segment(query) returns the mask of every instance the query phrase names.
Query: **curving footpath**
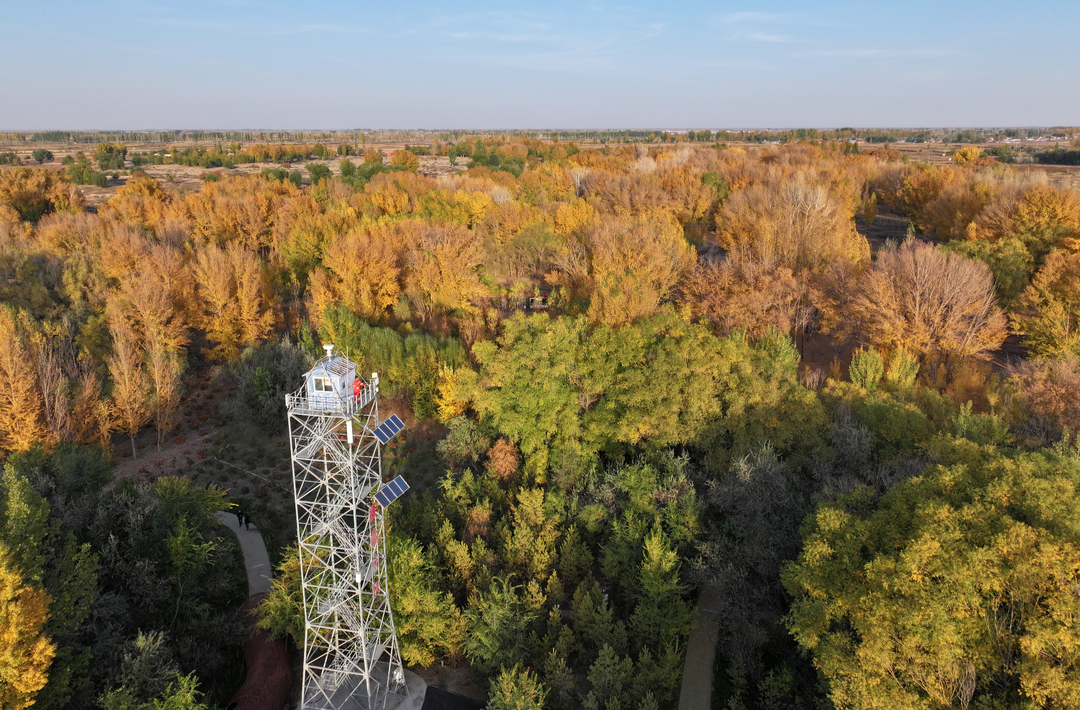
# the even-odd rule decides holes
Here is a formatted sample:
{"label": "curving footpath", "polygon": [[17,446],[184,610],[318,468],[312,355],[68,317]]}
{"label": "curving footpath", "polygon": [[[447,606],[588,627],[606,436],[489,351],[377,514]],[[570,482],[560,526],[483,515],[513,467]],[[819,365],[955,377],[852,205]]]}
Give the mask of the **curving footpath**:
{"label": "curving footpath", "polygon": [[678,710],[710,710],[714,661],[718,635],[717,591],[714,587],[708,586],[701,590],[697,603],[695,624],[688,639],[679,701]]}
{"label": "curving footpath", "polygon": [[255,610],[270,591],[272,582],[272,569],[262,536],[256,526],[249,531],[238,526],[235,514],[218,511],[217,516],[220,522],[234,531],[240,543],[247,575],[249,595],[243,606],[249,629],[242,646],[247,671],[244,682],[226,706],[226,710],[280,710],[287,700],[293,684],[293,675],[286,644],[283,639],[272,640],[266,632],[254,627]]}

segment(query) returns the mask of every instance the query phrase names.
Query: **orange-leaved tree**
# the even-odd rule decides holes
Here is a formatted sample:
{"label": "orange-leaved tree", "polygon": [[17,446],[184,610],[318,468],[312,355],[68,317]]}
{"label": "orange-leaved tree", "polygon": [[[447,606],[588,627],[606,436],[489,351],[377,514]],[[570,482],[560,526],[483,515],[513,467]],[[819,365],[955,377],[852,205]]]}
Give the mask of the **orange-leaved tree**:
{"label": "orange-leaved tree", "polygon": [[808,286],[795,276],[789,268],[737,255],[720,262],[699,262],[681,287],[680,302],[689,306],[694,317],[708,319],[723,336],[738,330],[752,336],[762,335],[771,328],[790,334],[808,324],[812,308],[808,296]]}
{"label": "orange-leaved tree", "polygon": [[890,348],[902,348],[935,364],[945,357],[986,357],[1003,342],[1006,335],[1005,316],[996,305],[993,278],[988,268],[981,262],[946,252],[928,243],[908,240],[899,247],[882,250],[873,265],[855,282],[849,313],[863,339],[873,344]]}

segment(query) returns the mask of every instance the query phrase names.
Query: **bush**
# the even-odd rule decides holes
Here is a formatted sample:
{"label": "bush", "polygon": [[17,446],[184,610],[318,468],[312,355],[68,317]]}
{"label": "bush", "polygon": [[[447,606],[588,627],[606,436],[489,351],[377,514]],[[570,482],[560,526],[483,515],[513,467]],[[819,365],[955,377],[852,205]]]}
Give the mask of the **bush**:
{"label": "bush", "polygon": [[126,145],[120,144],[103,144],[97,146],[94,157],[101,171],[111,170],[119,170],[124,168],[127,151]]}
{"label": "bush", "polygon": [[329,167],[320,163],[308,163],[305,167],[309,175],[311,185],[316,185],[322,180],[330,177],[332,173]]}
{"label": "bush", "polygon": [[873,346],[866,349],[858,348],[853,357],[849,369],[849,375],[851,382],[869,391],[876,390],[884,374],[884,364],[881,356]]}
{"label": "bush", "polygon": [[437,443],[437,451],[450,466],[462,466],[476,463],[483,454],[488,450],[490,442],[483,434],[475,422],[463,416],[453,418],[446,423],[450,431],[445,438]]}
{"label": "bush", "polygon": [[94,171],[90,162],[85,159],[67,166],[66,173],[69,178],[74,184],[85,185],[93,185],[99,187],[107,187],[108,183],[106,176],[102,173]]}
{"label": "bush", "polygon": [[47,162],[51,162],[54,158],[53,154],[49,150],[39,148],[34,150],[32,153],[32,158],[40,164]]}
{"label": "bush", "polygon": [[341,176],[345,178],[350,178],[356,176],[356,166],[351,160],[343,159],[338,163]]}
{"label": "bush", "polygon": [[259,175],[265,178],[270,182],[283,182],[289,179],[289,171],[279,168],[269,168],[261,171]]}
{"label": "bush", "polygon": [[268,433],[274,434],[284,432],[287,420],[287,410],[285,404],[285,395],[296,391],[303,385],[303,375],[313,365],[313,358],[298,346],[283,340],[277,343],[269,343],[259,347],[245,350],[238,361],[232,364],[223,372],[223,376],[234,378],[238,385],[236,404],[244,417]]}
{"label": "bush", "polygon": [[408,150],[399,150],[394,152],[390,164],[392,168],[409,172],[416,171],[419,167],[419,160],[417,156]]}

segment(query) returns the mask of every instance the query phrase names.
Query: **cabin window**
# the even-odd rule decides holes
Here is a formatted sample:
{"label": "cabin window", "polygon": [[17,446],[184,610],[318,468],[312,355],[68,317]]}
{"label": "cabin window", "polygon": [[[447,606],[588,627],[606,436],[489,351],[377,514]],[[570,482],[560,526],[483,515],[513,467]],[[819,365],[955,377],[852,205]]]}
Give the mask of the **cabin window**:
{"label": "cabin window", "polygon": [[332,381],[330,378],[322,377],[313,377],[314,385],[314,391],[319,392],[334,392]]}

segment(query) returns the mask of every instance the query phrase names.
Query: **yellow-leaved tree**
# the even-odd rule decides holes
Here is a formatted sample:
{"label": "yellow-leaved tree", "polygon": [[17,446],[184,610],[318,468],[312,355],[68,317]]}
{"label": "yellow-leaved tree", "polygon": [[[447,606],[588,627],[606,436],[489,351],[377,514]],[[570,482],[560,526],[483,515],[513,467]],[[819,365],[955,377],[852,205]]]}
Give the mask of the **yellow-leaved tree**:
{"label": "yellow-leaved tree", "polygon": [[147,375],[142,352],[138,346],[135,336],[124,319],[113,310],[110,320],[110,329],[113,340],[113,354],[109,361],[109,373],[113,383],[112,396],[112,410],[115,414],[121,430],[128,434],[131,442],[133,459],[137,457],[134,438],[142,426],[150,420],[150,408],[151,386]]}
{"label": "yellow-leaved tree", "polygon": [[0,545],[0,707],[4,710],[21,710],[34,704],[35,697],[47,682],[49,669],[57,647],[42,632],[48,618],[49,596],[42,590],[26,584],[6,547]]}
{"label": "yellow-leaved tree", "polygon": [[30,351],[17,331],[15,314],[8,308],[0,306],[0,448],[12,451],[27,451],[35,442],[44,438],[46,432],[42,420],[43,408],[35,368],[30,359]]}
{"label": "yellow-leaved tree", "polygon": [[591,222],[580,237],[568,239],[556,261],[556,270],[547,276],[550,283],[566,287],[574,298],[590,299],[589,320],[610,325],[622,325],[656,312],[661,302],[670,296],[673,288],[693,266],[696,260],[695,252],[683,236],[682,228],[666,215],[658,214],[649,218],[627,217],[598,217]]}
{"label": "yellow-leaved tree", "polygon": [[397,301],[400,290],[399,280],[398,253],[389,230],[381,229],[362,230],[357,229],[336,237],[329,247],[324,260],[326,271],[318,270],[312,273],[311,286],[316,315],[321,315],[327,305],[340,301],[352,312],[368,321],[378,322]]}
{"label": "yellow-leaved tree", "polygon": [[419,158],[414,154],[407,150],[396,150],[392,155],[390,163],[391,167],[399,168],[408,171],[416,171],[419,167]]}
{"label": "yellow-leaved tree", "polygon": [[273,315],[267,302],[265,278],[257,254],[234,243],[226,248],[206,247],[198,252],[194,266],[194,274],[198,292],[198,311],[193,319],[206,330],[208,338],[219,343],[212,353],[217,357],[225,359],[233,357],[240,348],[254,344],[266,336],[272,327]]}
{"label": "yellow-leaved tree", "polygon": [[425,319],[455,310],[475,311],[472,300],[485,292],[477,268],[483,263],[483,251],[479,238],[473,231],[457,226],[437,226],[424,224],[412,234],[405,256],[406,272],[406,292],[415,308]]}

